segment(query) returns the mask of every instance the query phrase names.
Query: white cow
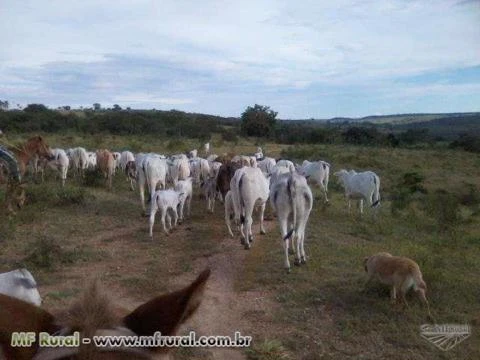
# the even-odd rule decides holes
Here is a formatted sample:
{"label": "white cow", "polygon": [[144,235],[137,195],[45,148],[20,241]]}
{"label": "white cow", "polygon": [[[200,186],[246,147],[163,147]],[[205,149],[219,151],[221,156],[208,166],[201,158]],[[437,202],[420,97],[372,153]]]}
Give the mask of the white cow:
{"label": "white cow", "polygon": [[116,173],[117,169],[121,168],[120,167],[120,163],[121,153],[119,152],[112,152],[113,157],[114,161],[114,173]]}
{"label": "white cow", "polygon": [[71,149],[69,153],[67,153],[71,158],[72,162],[72,166],[74,170],[74,173],[83,176],[84,171],[87,169],[88,165],[88,155],[86,150],[82,147],[78,147]]}
{"label": "white cow", "polygon": [[306,258],[304,248],[305,230],[312,207],[313,203],[313,196],[305,178],[301,175],[294,173],[287,173],[280,176],[272,186],[270,192],[270,201],[273,209],[276,212],[284,245],[285,260],[284,264],[287,270],[290,271],[290,264],[288,256],[289,244],[291,238],[293,248],[295,253],[295,260],[294,264],[298,265],[306,263]]}
{"label": "white cow", "polygon": [[60,174],[62,185],[63,187],[65,184],[66,179],[70,161],[69,158],[64,150],[62,149],[54,148],[56,149],[51,149],[51,154],[52,152],[53,159],[47,162],[47,165],[51,168],[59,172]]}
{"label": "white cow", "polygon": [[168,161],[168,169],[169,177],[175,187],[178,180],[184,180],[191,175],[189,162],[187,157],[183,154],[179,155],[175,155],[171,157],[174,158]]}
{"label": "white cow", "polygon": [[275,166],[280,167],[285,167],[292,173],[296,171],[295,167],[292,161],[283,159],[278,161],[277,161]]}
{"label": "white cow", "polygon": [[164,231],[168,236],[169,232],[166,226],[166,219],[167,217],[168,227],[170,230],[172,228],[171,219],[168,213],[169,210],[173,213],[174,223],[173,227],[177,225],[178,217],[177,209],[181,201],[183,194],[179,193],[174,190],[171,189],[167,190],[159,190],[154,193],[152,197],[152,201],[151,205],[149,223],[149,234],[151,239],[153,240],[153,228],[155,220],[155,214],[159,209],[161,213],[161,220]]}
{"label": "white cow", "polygon": [[210,171],[209,173],[209,177],[217,178],[219,170],[222,165],[222,163],[221,162],[213,161],[209,161],[209,167]]}
{"label": "white cow", "polygon": [[193,177],[195,184],[199,184],[207,180],[210,175],[210,166],[209,162],[205,159],[201,158],[196,158],[194,159],[190,159],[190,161],[189,161],[191,177]]}
{"label": "white cow", "polygon": [[198,149],[193,149],[195,150],[191,150],[188,154],[188,158],[193,159],[197,158],[198,151],[196,150]]}
{"label": "white cow", "polygon": [[250,249],[250,244],[253,240],[252,227],[252,214],[256,203],[259,202],[260,208],[260,224],[261,234],[265,234],[265,231],[263,222],[265,206],[269,195],[269,183],[259,168],[244,167],[237,170],[230,183],[235,211],[235,220],[237,224],[241,224],[242,243],[244,244],[246,249]]}
{"label": "white cow", "polygon": [[87,152],[87,164],[86,168],[89,169],[95,169],[97,166],[97,153],[95,152]]}
{"label": "white cow", "polygon": [[31,273],[26,269],[17,269],[12,271],[0,274],[0,293],[14,297],[33,304],[37,306],[41,306],[41,298],[37,288],[36,282]]}
{"label": "white cow", "polygon": [[380,186],[380,179],[373,171],[367,171],[358,173],[353,170],[348,171],[343,169],[333,174],[338,177],[345,190],[345,196],[348,202],[348,209],[350,212],[351,206],[351,199],[356,199],[360,200],[360,213],[363,214],[363,201],[366,200],[372,207],[376,208],[380,202],[380,196],[379,192]]}
{"label": "white cow", "polygon": [[260,160],[264,158],[263,151],[261,147],[259,147],[258,146],[257,151],[254,155],[254,157],[258,160]]}
{"label": "white cow", "polygon": [[276,164],[276,160],[273,158],[270,157],[266,157],[259,161],[257,161],[257,166],[261,169],[263,173],[267,176],[272,174],[272,171]]}
{"label": "white cow", "polygon": [[138,183],[142,208],[145,213],[146,210],[144,194],[145,184],[147,185],[152,202],[153,198],[158,185],[162,189],[164,189],[166,185],[167,165],[167,161],[156,154],[148,153],[150,154],[138,154],[135,162],[138,176]]}
{"label": "white cow", "polygon": [[276,182],[278,178],[284,174],[290,174],[291,172],[289,169],[289,167],[283,166],[278,166],[276,165],[272,167],[270,174],[271,175],[269,179],[270,179],[270,185],[272,185]]}
{"label": "white cow", "polygon": [[330,170],[330,164],[324,161],[318,161],[312,162],[305,160],[302,165],[302,166],[298,168],[298,173],[304,176],[309,180],[311,179],[323,190],[325,198],[325,202],[329,201],[327,196],[328,190],[328,186]]}
{"label": "white cow", "polygon": [[119,165],[123,172],[124,171],[125,171],[126,164],[130,161],[135,161],[135,158],[132,152],[128,151],[123,151],[120,156]]}
{"label": "white cow", "polygon": [[183,194],[180,201],[178,214],[179,216],[180,223],[184,221],[185,216],[184,211],[186,204],[188,218],[191,214],[191,203],[193,195],[192,178],[188,177],[187,179],[178,181],[174,189],[179,193]]}
{"label": "white cow", "polygon": [[215,154],[211,154],[209,155],[208,155],[206,159],[210,162],[211,162],[215,161],[218,157],[219,156]]}

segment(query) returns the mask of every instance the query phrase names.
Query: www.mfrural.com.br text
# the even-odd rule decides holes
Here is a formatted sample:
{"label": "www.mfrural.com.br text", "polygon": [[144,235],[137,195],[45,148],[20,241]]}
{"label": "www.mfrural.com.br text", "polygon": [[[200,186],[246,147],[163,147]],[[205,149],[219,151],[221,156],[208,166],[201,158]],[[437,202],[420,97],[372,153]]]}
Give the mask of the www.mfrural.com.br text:
{"label": "www.mfrural.com.br text", "polygon": [[71,335],[64,336],[52,335],[42,331],[38,335],[33,332],[17,332],[11,334],[11,347],[29,347],[36,343],[41,347],[77,347],[81,345],[86,345],[93,344],[97,347],[106,347],[110,348],[121,347],[165,347],[169,348],[178,347],[249,347],[253,338],[250,336],[243,336],[239,331],[235,332],[233,336],[199,336],[192,330],[188,335],[180,336],[164,336],[160,332],[156,332],[151,336],[120,335],[116,336],[108,335],[96,335],[91,338],[87,337],[82,337],[79,332],[75,332]]}

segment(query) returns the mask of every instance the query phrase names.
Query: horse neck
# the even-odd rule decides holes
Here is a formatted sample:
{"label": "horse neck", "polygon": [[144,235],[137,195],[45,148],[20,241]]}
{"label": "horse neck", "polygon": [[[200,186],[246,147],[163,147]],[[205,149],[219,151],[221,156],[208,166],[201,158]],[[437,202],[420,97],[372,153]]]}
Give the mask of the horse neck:
{"label": "horse neck", "polygon": [[21,175],[25,175],[24,174],[26,170],[26,166],[28,163],[32,158],[34,154],[29,152],[25,149],[25,145],[20,148],[16,148],[12,150],[18,162],[19,168]]}

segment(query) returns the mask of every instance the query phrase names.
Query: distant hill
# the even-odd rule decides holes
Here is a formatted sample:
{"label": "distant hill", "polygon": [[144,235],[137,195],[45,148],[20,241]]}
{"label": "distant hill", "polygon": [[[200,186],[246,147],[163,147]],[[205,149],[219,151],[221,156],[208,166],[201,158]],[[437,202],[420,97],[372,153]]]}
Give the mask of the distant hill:
{"label": "distant hill", "polygon": [[338,124],[339,123],[362,123],[385,124],[399,125],[404,124],[419,123],[424,123],[435,120],[447,118],[452,119],[469,119],[468,121],[472,120],[480,115],[480,112],[472,112],[468,113],[436,113],[432,114],[426,113],[401,114],[383,115],[373,115],[359,118],[339,117],[328,119],[316,119],[300,120],[303,121],[315,121]]}
{"label": "distant hill", "polygon": [[480,113],[475,113],[471,114],[465,115],[452,114],[444,115],[444,117],[433,119],[429,121],[422,121],[406,123],[401,123],[393,126],[393,129],[397,131],[404,131],[410,129],[414,129],[418,130],[423,129],[428,129],[429,134],[432,136],[442,137],[446,139],[452,140],[458,137],[458,135],[465,134],[473,136],[480,136]]}

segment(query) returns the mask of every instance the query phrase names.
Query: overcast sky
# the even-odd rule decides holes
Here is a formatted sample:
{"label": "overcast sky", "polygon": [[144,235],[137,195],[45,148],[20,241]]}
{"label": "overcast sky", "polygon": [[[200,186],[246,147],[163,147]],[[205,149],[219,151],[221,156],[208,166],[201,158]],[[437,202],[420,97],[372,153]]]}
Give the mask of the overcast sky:
{"label": "overcast sky", "polygon": [[238,117],[246,107],[256,103],[269,106],[279,113],[279,118],[328,118],[338,116],[355,117],[378,114],[425,112],[457,112],[480,111],[480,0],[332,0],[292,1],[270,0],[203,1],[125,0],[106,1],[98,0],[0,0],[0,32],[3,36],[0,54],[0,100],[8,100],[14,108],[17,104],[42,103],[50,107],[65,105],[91,107],[96,101],[106,107],[114,105],[142,109],[172,109]]}

